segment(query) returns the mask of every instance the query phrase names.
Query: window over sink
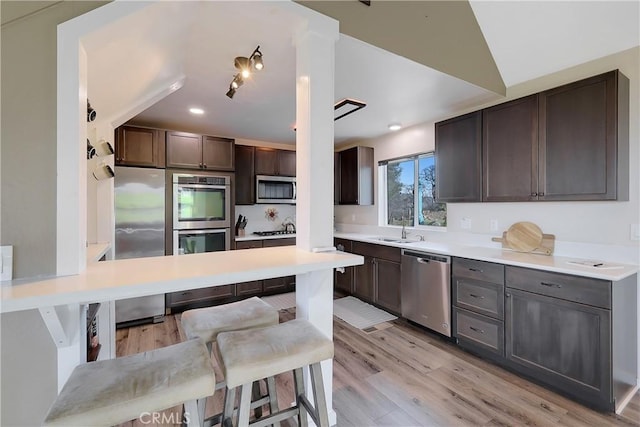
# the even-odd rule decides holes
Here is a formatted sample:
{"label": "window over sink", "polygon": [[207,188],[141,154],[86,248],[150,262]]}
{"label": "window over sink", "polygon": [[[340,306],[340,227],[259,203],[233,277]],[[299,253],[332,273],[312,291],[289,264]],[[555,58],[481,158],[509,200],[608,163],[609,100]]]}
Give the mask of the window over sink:
{"label": "window over sink", "polygon": [[403,226],[414,226],[447,227],[446,204],[435,202],[435,162],[434,151],[409,157],[388,160],[379,162],[379,175],[380,225]]}

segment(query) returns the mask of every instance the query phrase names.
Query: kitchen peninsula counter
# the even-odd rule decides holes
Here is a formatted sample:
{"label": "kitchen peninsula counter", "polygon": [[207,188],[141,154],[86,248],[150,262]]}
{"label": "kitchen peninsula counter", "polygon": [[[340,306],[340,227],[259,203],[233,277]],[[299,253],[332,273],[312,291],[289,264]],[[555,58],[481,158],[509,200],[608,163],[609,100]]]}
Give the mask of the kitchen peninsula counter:
{"label": "kitchen peninsula counter", "polygon": [[37,279],[19,280],[2,282],[1,293],[0,313],[5,313],[51,306],[116,300],[200,288],[307,273],[317,271],[362,264],[364,257],[338,252],[309,252],[293,246],[283,246],[241,251],[212,252],[185,256],[167,256],[103,261],[89,264],[86,270],[77,275]]}

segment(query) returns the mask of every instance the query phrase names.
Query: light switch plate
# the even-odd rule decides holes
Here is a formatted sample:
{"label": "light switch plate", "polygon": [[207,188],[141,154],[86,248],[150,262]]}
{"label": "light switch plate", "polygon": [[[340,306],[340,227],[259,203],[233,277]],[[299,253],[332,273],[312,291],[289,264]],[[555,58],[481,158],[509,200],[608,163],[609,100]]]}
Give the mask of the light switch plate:
{"label": "light switch plate", "polygon": [[12,278],[13,249],[13,246],[0,246],[0,270],[1,268],[0,280],[11,280]]}
{"label": "light switch plate", "polygon": [[497,231],[498,231],[498,221],[496,220],[490,220],[490,231],[494,232]]}
{"label": "light switch plate", "polygon": [[471,229],[471,219],[466,217],[465,217],[460,220],[460,225],[462,229]]}
{"label": "light switch plate", "polygon": [[631,224],[630,227],[630,240],[635,241],[640,240],[640,225],[638,224]]}

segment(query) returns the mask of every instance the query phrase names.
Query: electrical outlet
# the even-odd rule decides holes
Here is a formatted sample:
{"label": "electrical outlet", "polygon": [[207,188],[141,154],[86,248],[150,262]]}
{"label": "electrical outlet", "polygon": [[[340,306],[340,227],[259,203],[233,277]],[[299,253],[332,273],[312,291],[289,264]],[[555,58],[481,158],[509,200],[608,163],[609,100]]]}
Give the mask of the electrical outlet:
{"label": "electrical outlet", "polygon": [[460,227],[463,229],[471,229],[471,219],[466,217],[465,217],[461,219],[460,223]]}
{"label": "electrical outlet", "polygon": [[353,214],[351,216],[351,221],[354,222],[356,221],[356,216],[357,215]]}
{"label": "electrical outlet", "polygon": [[0,249],[0,263],[1,267],[0,280],[12,280],[12,270],[13,246],[2,246]]}
{"label": "electrical outlet", "polygon": [[640,225],[638,224],[631,224],[630,227],[630,240],[635,241],[640,240]]}
{"label": "electrical outlet", "polygon": [[498,221],[496,220],[490,220],[490,231],[495,232],[493,231],[498,231]]}

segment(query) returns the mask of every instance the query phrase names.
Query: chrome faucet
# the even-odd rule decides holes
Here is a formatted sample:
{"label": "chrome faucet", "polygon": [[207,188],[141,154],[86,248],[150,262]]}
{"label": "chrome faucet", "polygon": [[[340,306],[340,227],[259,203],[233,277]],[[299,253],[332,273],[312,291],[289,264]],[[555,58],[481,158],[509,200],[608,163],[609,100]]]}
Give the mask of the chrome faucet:
{"label": "chrome faucet", "polygon": [[405,228],[405,219],[403,215],[402,220],[402,229],[401,238],[403,239],[407,239],[407,232]]}

